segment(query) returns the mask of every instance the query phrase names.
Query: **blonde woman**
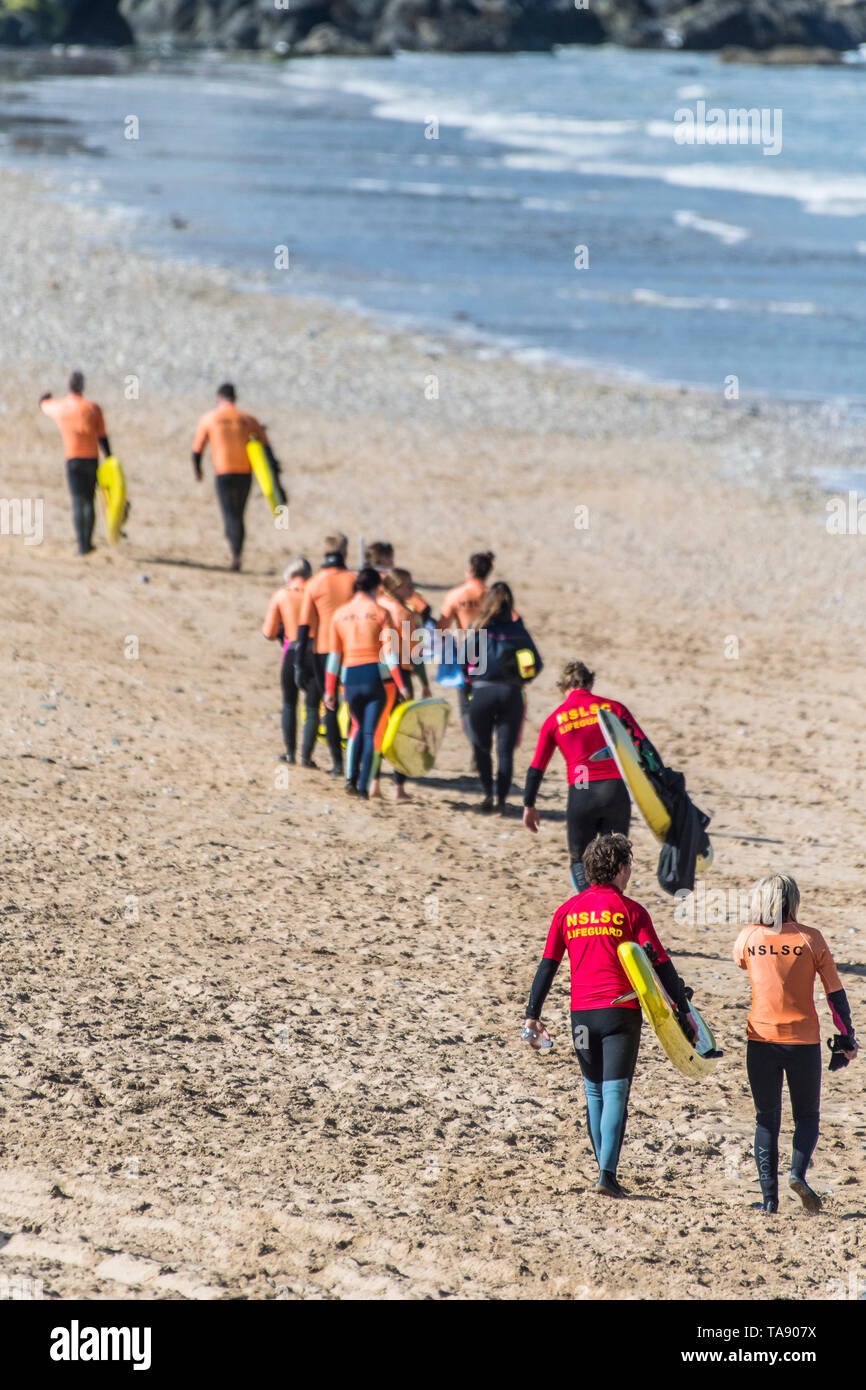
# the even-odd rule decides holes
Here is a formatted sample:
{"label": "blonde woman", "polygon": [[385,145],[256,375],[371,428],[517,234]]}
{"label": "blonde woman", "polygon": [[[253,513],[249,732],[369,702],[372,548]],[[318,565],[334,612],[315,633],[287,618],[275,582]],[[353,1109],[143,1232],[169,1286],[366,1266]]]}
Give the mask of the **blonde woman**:
{"label": "blonde woman", "polygon": [[858,1049],[846,993],[840,982],[832,954],[821,932],[798,922],[800,896],[796,881],[786,874],[771,874],[761,879],[753,890],[751,904],[753,923],[743,928],[733,947],[734,962],[748,972],[753,996],[747,1027],[747,1071],[756,1111],[755,1156],[765,1212],[778,1211],[778,1166],[783,1080],[787,1082],[794,1123],[793,1148],[789,1185],[809,1211],[820,1211],[821,1199],[806,1182],[806,1172],[818,1139],[821,1079],[820,1025],[814,1002],[815,977],[820,977],[838,1034],[832,1045],[831,1071],[855,1059]]}

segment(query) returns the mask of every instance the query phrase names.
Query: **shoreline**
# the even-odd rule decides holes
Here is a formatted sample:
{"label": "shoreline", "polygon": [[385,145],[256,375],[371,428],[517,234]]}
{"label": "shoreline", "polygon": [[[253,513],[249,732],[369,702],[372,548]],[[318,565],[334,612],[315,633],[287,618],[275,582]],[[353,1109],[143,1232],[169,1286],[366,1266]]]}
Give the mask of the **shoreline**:
{"label": "shoreline", "polygon": [[[30,198],[74,217],[82,234],[112,254],[132,254],[156,278],[161,270],[186,282],[194,293],[197,280],[229,295],[267,302],[275,317],[281,304],[286,314],[324,315],[331,323],[342,318],[353,332],[372,334],[425,359],[451,358],[491,369],[503,364],[528,378],[555,377],[559,393],[568,394],[569,383],[590,395],[655,400],[661,408],[683,399],[712,418],[717,439],[731,421],[732,429],[750,421],[771,431],[790,430],[810,437],[811,446],[800,440],[804,462],[789,467],[788,480],[800,498],[816,498],[857,485],[858,469],[862,471],[862,421],[866,400],[839,396],[787,397],[760,390],[745,392],[734,401],[725,401],[720,388],[648,377],[638,370],[569,357],[550,349],[516,345],[512,341],[474,327],[432,328],[405,315],[307,292],[276,287],[266,273],[190,256],[171,256],[157,246],[134,247],[137,220],[96,204],[75,205],[58,190],[54,176],[7,166],[0,155],[0,165],[10,191],[10,201]],[[725,481],[749,487],[779,483],[778,469],[763,474],[749,464],[738,479],[736,469],[725,472]],[[824,460],[819,469],[804,461],[818,450]],[[821,484],[822,473],[832,481]],[[825,461],[828,449],[834,461]]]}

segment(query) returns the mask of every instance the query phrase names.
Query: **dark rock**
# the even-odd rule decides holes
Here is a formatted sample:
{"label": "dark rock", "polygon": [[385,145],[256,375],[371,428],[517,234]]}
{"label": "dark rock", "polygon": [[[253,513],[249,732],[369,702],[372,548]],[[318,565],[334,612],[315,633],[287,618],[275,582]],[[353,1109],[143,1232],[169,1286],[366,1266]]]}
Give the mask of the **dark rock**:
{"label": "dark rock", "polygon": [[842,57],[839,51],[819,46],[813,47],[794,45],[787,45],[760,51],[748,48],[731,46],[723,48],[719,55],[720,61],[731,63],[776,65],[842,65]]}
{"label": "dark rock", "polygon": [[0,10],[0,45],[11,47],[23,47],[43,41],[46,37],[33,15],[19,11],[9,12]]}
{"label": "dark rock", "polygon": [[297,56],[365,56],[370,54],[372,50],[371,45],[337,28],[332,24],[324,23],[314,26],[304,38],[294,45],[292,53]]}
{"label": "dark rock", "polygon": [[557,44],[613,42],[633,47],[681,48],[691,50],[745,49],[756,52],[789,51],[769,61],[830,63],[826,54],[855,48],[866,40],[866,0],[621,0],[573,0],[50,0],[0,0],[0,44],[17,46],[55,43],[122,46],[131,43],[270,50],[282,53],[360,54],[390,52],[394,50],[499,52],[548,49]]}

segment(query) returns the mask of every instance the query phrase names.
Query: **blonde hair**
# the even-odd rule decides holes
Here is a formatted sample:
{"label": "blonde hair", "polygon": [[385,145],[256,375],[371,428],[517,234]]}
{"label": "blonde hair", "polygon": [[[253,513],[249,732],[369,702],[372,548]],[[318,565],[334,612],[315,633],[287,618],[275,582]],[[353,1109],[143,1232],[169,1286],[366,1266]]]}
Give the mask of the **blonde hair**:
{"label": "blonde hair", "polygon": [[308,580],[312,574],[312,568],[308,559],[303,556],[298,556],[291,560],[284,573],[284,580],[287,584],[293,577],[301,577]]}
{"label": "blonde hair", "polygon": [[796,882],[790,875],[777,873],[764,876],[755,885],[751,894],[751,909],[752,921],[767,926],[779,926],[789,920],[796,922],[800,901],[800,893]]}

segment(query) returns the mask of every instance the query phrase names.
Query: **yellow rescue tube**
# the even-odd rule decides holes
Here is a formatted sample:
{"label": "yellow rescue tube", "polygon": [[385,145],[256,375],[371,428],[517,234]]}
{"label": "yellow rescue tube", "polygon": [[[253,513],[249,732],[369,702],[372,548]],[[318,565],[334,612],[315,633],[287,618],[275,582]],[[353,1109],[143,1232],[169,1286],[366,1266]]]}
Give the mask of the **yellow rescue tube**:
{"label": "yellow rescue tube", "polygon": [[128,503],[125,478],[120,462],[115,456],[108,456],[99,465],[97,472],[97,480],[103,504],[103,513],[107,538],[111,545],[115,545],[119,537],[128,512]]}
{"label": "yellow rescue tube", "polygon": [[690,1003],[690,1012],[698,1034],[697,1045],[690,1043],[680,1027],[670,1000],[642,947],[635,942],[624,942],[616,948],[619,960],[635,992],[643,1012],[670,1061],[681,1074],[692,1080],[698,1080],[708,1075],[715,1069],[718,1060],[713,1033],[694,1005]]}
{"label": "yellow rescue tube", "polygon": [[279,479],[268,460],[264,447],[259,440],[254,439],[247,443],[246,450],[250,465],[261,490],[274,514],[280,507],[284,507],[287,500]]}

